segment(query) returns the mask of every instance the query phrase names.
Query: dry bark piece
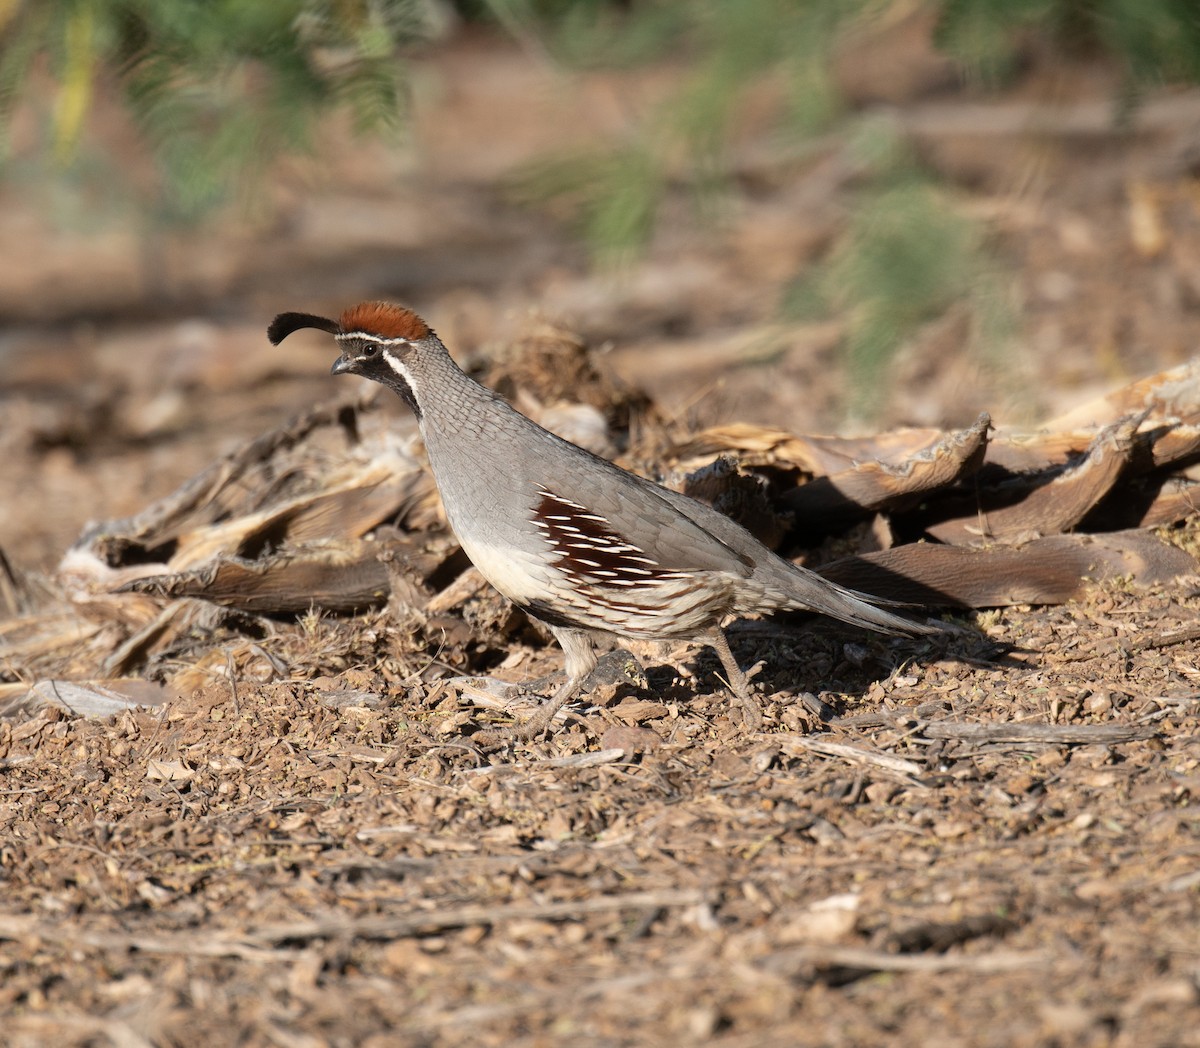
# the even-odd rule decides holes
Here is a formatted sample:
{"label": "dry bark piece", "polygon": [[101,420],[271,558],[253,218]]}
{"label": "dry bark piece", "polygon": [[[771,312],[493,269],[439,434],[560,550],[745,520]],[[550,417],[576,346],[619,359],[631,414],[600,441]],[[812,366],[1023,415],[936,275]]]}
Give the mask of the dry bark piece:
{"label": "dry bark piece", "polygon": [[941,430],[929,428],[904,428],[864,438],[847,438],[823,435],[798,435],[782,430],[745,423],[734,423],[709,429],[669,448],[664,457],[678,470],[696,470],[719,456],[729,454],[746,466],[778,466],[794,468],[815,477],[827,476],[853,469],[862,462],[880,462],[899,465],[934,448],[953,435]]}
{"label": "dry bark piece", "polygon": [[1065,464],[1085,450],[1100,428],[1110,426],[1128,417],[1140,417],[1138,442],[1146,444],[1153,466],[1162,467],[1195,458],[1200,452],[1200,361],[1194,360],[1179,366],[1131,383],[1048,422],[1036,432],[1025,432],[1002,427],[994,434],[987,461],[1013,472],[1028,472]]}
{"label": "dry bark piece", "polygon": [[151,781],[178,784],[187,782],[195,777],[195,771],[181,761],[165,761],[151,758],[147,763],[146,778]]}
{"label": "dry bark piece", "polygon": [[1200,479],[1190,476],[1194,469],[1182,475],[1166,474],[1161,471],[1135,478],[1129,483],[1118,487],[1089,513],[1079,525],[1082,530],[1090,532],[1104,532],[1141,527],[1149,528],[1180,523],[1195,515],[1200,506]]}
{"label": "dry bark piece", "polygon": [[211,617],[211,611],[208,605],[192,602],[175,601],[163,607],[155,618],[116,647],[100,664],[100,668],[105,676],[116,676],[129,671],[137,665],[142,663],[152,650],[165,646],[202,620]]}
{"label": "dry bark piece", "polygon": [[42,656],[53,655],[65,649],[84,644],[103,629],[101,623],[81,616],[78,609],[63,607],[0,622],[0,657],[15,664],[25,664]]}
{"label": "dry bark piece", "polygon": [[[324,561],[338,558],[329,545],[346,539],[345,562],[354,562],[356,540],[383,521],[399,517],[419,527],[437,520],[439,509],[432,479],[420,462],[385,432],[372,442],[361,442],[355,454],[335,457],[313,442],[318,430],[339,426],[360,440],[358,415],[366,403],[325,405],[248,443],[136,517],[91,526],[64,558],[61,570],[80,577],[94,590],[205,596],[204,586],[197,580],[211,576],[212,592],[224,595],[220,581],[238,572],[224,562],[264,559],[260,574],[266,577],[273,568],[290,572],[297,580],[294,588],[282,577],[275,586],[282,600],[276,608],[264,602],[269,585],[251,583],[254,610],[282,612],[311,605],[300,588]],[[337,595],[342,587],[332,581],[327,585],[334,607],[362,606]],[[128,586],[135,578],[153,575],[172,577],[158,585]],[[353,594],[374,583],[352,580],[349,588]],[[236,600],[221,601],[238,607]]]}
{"label": "dry bark piece", "polygon": [[740,472],[735,461],[729,457],[722,457],[690,474],[686,479],[683,490],[685,494],[706,504],[734,520],[770,549],[777,549],[791,527],[791,520],[774,506],[765,485],[757,478]]}
{"label": "dry bark piece", "polygon": [[1054,746],[1073,745],[1113,745],[1150,739],[1161,733],[1159,729],[1149,725],[1090,724],[1072,725],[1013,723],[966,723],[946,721],[920,722],[917,730],[927,738],[956,740],[977,743],[1045,744]]}
{"label": "dry bark piece", "polygon": [[74,715],[88,717],[106,717],[134,707],[157,707],[178,696],[164,684],[136,678],[123,678],[86,682],[74,682],[62,680],[43,680],[31,686],[23,684],[0,685],[0,720],[24,720],[47,708],[57,708]]}
{"label": "dry bark piece", "polygon": [[977,548],[920,543],[844,559],[820,567],[819,573],[835,582],[884,598],[917,604],[950,605],[978,608],[1025,604],[1058,604],[1083,597],[1089,585],[1111,578],[1124,577],[1137,586],[1151,587],[1197,573],[1200,567],[1190,554],[1147,531],[1133,530],[1107,534],[1046,536],[1020,546]]}
{"label": "dry bark piece", "polygon": [[[1195,512],[1196,494],[1191,488],[1200,450],[1200,428],[1190,425],[1143,420],[1133,435],[1129,457],[1111,490],[1077,523],[1087,531],[1109,531],[1179,522]],[[1001,432],[992,436],[985,465],[980,471],[977,491],[971,495],[977,505],[989,500],[1016,504],[1026,491],[1031,492],[1080,463],[1099,438],[1095,432],[1078,430],[1067,433],[1018,434]],[[1037,504],[1015,512],[1017,521],[1023,515],[1033,520],[1038,512]],[[1049,520],[1039,531],[1049,532],[1054,522]],[[1055,508],[1054,489],[1047,502]],[[949,541],[953,533],[937,536]]]}
{"label": "dry bark piece", "polygon": [[1144,413],[1156,419],[1175,419],[1186,424],[1200,423],[1200,359],[1194,359],[1181,365],[1133,382],[1048,422],[1044,428],[1051,431],[1063,431],[1085,426],[1105,426],[1127,415]]}
{"label": "dry bark piece", "polygon": [[810,521],[820,521],[823,528],[830,523],[842,524],[884,510],[895,512],[912,505],[930,494],[956,484],[977,471],[982,465],[987,448],[991,419],[985,412],[971,427],[942,435],[940,439],[898,463],[892,463],[878,457],[813,481],[785,494],[779,502],[794,515],[799,527],[807,529]]}
{"label": "dry bark piece", "polygon": [[315,607],[344,613],[383,603],[390,591],[388,571],[378,559],[378,544],[364,539],[284,550],[253,560],[223,555],[193,571],[150,576],[127,584],[121,590],[169,598],[200,598],[222,606],[257,614],[301,613]]}
{"label": "dry bark piece", "polygon": [[[1096,427],[1028,432],[1000,427],[993,433],[987,456],[987,472],[1020,474],[1037,472],[1063,466],[1085,453],[1096,437]],[[1135,440],[1141,468],[1163,467],[1193,460],[1200,454],[1200,426],[1173,418],[1143,413],[1128,416],[1142,418]]]}
{"label": "dry bark piece", "polygon": [[[158,598],[160,602],[131,616],[143,629],[161,609],[161,598],[202,598],[218,605],[261,614],[290,614],[316,607],[349,612],[382,602],[390,592],[389,569],[375,559],[384,548],[361,537],[385,520],[398,518],[417,526],[438,520],[439,508],[431,476],[419,461],[386,433],[364,441],[359,431],[359,404],[329,404],[250,442],[135,518],[90,527],[64,559],[59,573],[71,581],[76,601],[106,600],[121,605],[119,615],[128,620],[139,596]],[[348,430],[359,443],[355,452],[334,457],[313,441],[318,430],[335,426]]]}
{"label": "dry bark piece", "polygon": [[[799,523],[795,535],[802,543],[839,530],[877,510],[895,514],[898,534],[925,534],[953,543],[998,539],[1017,542],[1032,535],[1058,533],[1084,524],[1090,529],[1108,530],[1183,520],[1192,513],[1192,492],[1177,482],[1181,468],[1200,457],[1200,365],[1192,363],[1130,385],[1039,433],[999,430],[983,447],[970,446],[981,435],[979,424],[962,433],[946,435],[927,430],[908,430],[862,440],[800,436],[752,426],[729,426],[710,430],[672,450],[679,464],[694,467],[716,453],[733,453],[743,466],[781,468],[810,474],[816,479],[782,495],[777,503]],[[922,501],[922,511],[913,519],[906,517],[914,498]],[[969,490],[962,480],[976,473]],[[1097,433],[1097,421],[1107,424]]]}
{"label": "dry bark piece", "polygon": [[355,462],[317,479],[312,491],[274,503],[264,510],[241,514],[228,521],[206,525],[177,535],[177,548],[165,563],[169,571],[183,571],[210,563],[214,558],[223,555],[254,556],[262,551],[345,538],[355,540],[386,519],[402,514],[433,493],[431,480],[414,460],[384,452],[364,463]]}
{"label": "dry bark piece", "polygon": [[[106,560],[115,565],[122,562],[122,552],[132,545],[151,549],[175,539],[178,535],[200,523],[210,522],[227,509],[220,500],[229,491],[244,495],[246,490],[262,492],[262,487],[253,483],[242,484],[243,477],[264,466],[276,466],[283,452],[303,442],[317,430],[337,426],[357,438],[358,416],[374,408],[379,393],[373,392],[354,401],[339,400],[323,404],[252,440],[248,441],[201,472],[170,495],[130,518],[90,525],[74,546],[110,552]],[[283,475],[283,471],[271,467],[268,474],[274,478]]]}
{"label": "dry bark piece", "polygon": [[628,725],[640,725],[642,722],[667,718],[670,714],[670,708],[662,702],[644,698],[631,696],[621,700],[610,708],[611,714]]}
{"label": "dry bark piece", "polygon": [[[1107,427],[1095,436],[1087,453],[1081,460],[1063,468],[1048,481],[1040,477],[1032,488],[1025,478],[978,491],[970,514],[937,519],[944,510],[942,506],[930,506],[927,515],[936,518],[923,529],[929,536],[950,544],[976,544],[986,541],[1018,540],[1031,535],[1060,533],[1072,529],[1108,494],[1131,459],[1134,435],[1140,420],[1128,418]],[[950,512],[955,513],[955,503],[951,503]]]}
{"label": "dry bark piece", "polygon": [[599,411],[611,429],[623,432],[629,430],[634,415],[643,415],[652,407],[649,398],[639,390],[624,383],[578,335],[543,318],[534,320],[525,332],[495,354],[483,382],[513,402],[523,395],[549,408],[559,404],[586,404]]}
{"label": "dry bark piece", "polygon": [[1194,460],[1200,453],[1200,426],[1183,422],[1176,424],[1163,424],[1146,434],[1150,447],[1151,457],[1154,467],[1160,468]]}
{"label": "dry bark piece", "polygon": [[1180,523],[1194,516],[1200,508],[1200,481],[1187,478],[1171,478],[1158,492],[1146,507],[1138,522],[1142,527],[1154,527]]}

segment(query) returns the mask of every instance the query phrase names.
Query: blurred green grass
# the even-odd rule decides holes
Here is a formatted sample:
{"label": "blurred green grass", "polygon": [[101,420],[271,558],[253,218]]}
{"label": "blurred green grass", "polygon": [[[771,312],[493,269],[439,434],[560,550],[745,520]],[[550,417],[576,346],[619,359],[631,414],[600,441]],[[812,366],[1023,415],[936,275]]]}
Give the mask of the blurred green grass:
{"label": "blurred green grass", "polygon": [[[406,54],[449,21],[486,22],[508,31],[546,61],[571,69],[670,63],[680,73],[670,97],[636,115],[625,138],[540,158],[514,182],[514,194],[530,206],[547,207],[577,228],[598,267],[626,267],[650,246],[667,200],[689,194],[697,227],[718,222],[742,192],[735,155],[740,117],[752,93],[768,84],[778,99],[772,124],[758,132],[776,144],[819,141],[852,154],[856,172],[844,190],[844,215],[824,254],[796,275],[779,306],[785,316],[839,316],[846,324],[842,351],[854,413],[871,414],[897,352],[922,326],[955,307],[969,312],[974,349],[994,353],[1013,326],[1005,318],[1002,269],[983,226],[961,207],[958,193],[914,157],[899,134],[842,98],[831,66],[842,42],[866,29],[884,30],[916,12],[928,18],[933,44],[953,61],[960,91],[985,94],[1007,88],[1032,56],[1094,59],[1115,70],[1114,120],[1156,86],[1200,81],[1200,6],[1190,0],[482,0],[262,0],[0,0],[0,118],[5,134],[0,160],[5,178],[75,184],[81,200],[104,198],[117,210],[121,186],[90,127],[100,92],[120,98],[158,171],[150,200],[139,186],[124,187],[147,223],[195,222],[230,200],[254,201],[282,157],[313,151],[322,116],[346,111],[364,136],[396,136],[408,126]],[[11,117],[21,104],[38,114],[42,153],[15,157],[10,146]]]}

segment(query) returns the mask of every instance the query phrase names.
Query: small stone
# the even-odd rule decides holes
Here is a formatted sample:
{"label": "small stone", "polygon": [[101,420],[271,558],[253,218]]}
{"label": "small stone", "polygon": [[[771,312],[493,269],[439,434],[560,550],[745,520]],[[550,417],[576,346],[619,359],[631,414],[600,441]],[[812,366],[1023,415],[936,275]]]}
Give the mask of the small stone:
{"label": "small stone", "polygon": [[621,749],[627,754],[632,754],[652,751],[661,745],[662,739],[653,731],[647,728],[636,726],[622,725],[610,728],[603,735],[600,741],[601,749]]}
{"label": "small stone", "polygon": [[884,782],[872,782],[865,788],[863,792],[868,801],[873,804],[886,805],[896,796],[898,789],[895,784]]}

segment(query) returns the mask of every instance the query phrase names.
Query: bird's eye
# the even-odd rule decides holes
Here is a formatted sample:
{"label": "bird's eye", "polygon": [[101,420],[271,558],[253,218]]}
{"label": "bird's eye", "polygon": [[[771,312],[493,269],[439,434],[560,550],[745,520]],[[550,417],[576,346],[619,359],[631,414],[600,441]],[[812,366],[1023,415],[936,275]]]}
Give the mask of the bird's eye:
{"label": "bird's eye", "polygon": [[373,357],[377,351],[377,347],[373,345],[368,345],[363,348],[362,355],[365,357]]}

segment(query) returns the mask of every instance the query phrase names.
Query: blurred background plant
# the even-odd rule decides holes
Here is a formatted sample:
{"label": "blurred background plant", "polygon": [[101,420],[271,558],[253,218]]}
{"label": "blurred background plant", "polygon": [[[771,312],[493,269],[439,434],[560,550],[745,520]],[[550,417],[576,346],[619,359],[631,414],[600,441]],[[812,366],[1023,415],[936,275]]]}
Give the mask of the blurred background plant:
{"label": "blurred background plant", "polygon": [[[89,123],[104,88],[114,89],[161,173],[155,219],[194,220],[229,199],[252,200],[279,157],[311,149],[319,117],[336,107],[351,111],[356,129],[365,134],[394,134],[405,122],[405,69],[397,50],[420,38],[428,29],[429,6],[416,0],[83,0],[0,0],[0,115],[4,117],[6,175],[12,177],[14,164],[39,165],[51,157],[56,178],[86,184],[101,181],[113,170],[103,151],[112,145],[89,139]],[[16,159],[10,147],[11,117],[19,103],[29,104],[37,116],[39,147]]]}
{"label": "blurred background plant", "polygon": [[682,88],[636,122],[630,141],[552,156],[529,168],[516,188],[520,197],[568,212],[600,265],[619,268],[648,244],[668,188],[681,184],[691,193],[697,214],[713,220],[738,192],[737,121],[752,93],[771,83],[776,89],[774,133],[779,154],[802,158],[807,141],[813,150],[847,149],[854,172],[854,201],[824,260],[799,275],[781,303],[785,316],[840,316],[847,326],[842,355],[849,374],[847,407],[856,415],[870,415],[882,396],[882,376],[899,348],[924,324],[959,302],[969,311],[968,348],[998,359],[1012,330],[1000,264],[989,253],[985,229],[957,206],[951,186],[923,168],[894,125],[872,113],[853,109],[839,95],[831,66],[842,42],[865,25],[896,20],[923,6],[936,18],[935,42],[954,62],[961,85],[983,91],[1004,86],[1035,47],[1119,65],[1122,87],[1114,101],[1114,121],[1128,111],[1146,87],[1200,80],[1200,10],[1189,0],[935,0],[922,4],[871,0],[697,0],[627,3],[551,0],[486,0],[497,19],[566,67],[629,63],[668,53],[685,58],[689,72]]}
{"label": "blurred background plant", "polygon": [[[982,223],[961,206],[956,188],[923,164],[900,123],[875,107],[842,97],[831,68],[847,42],[866,32],[885,32],[917,11],[934,22],[933,42],[951,62],[954,90],[986,94],[1012,81],[1033,56],[1068,55],[1118,68],[1114,121],[1129,113],[1147,87],[1200,80],[1200,16],[1193,0],[458,0],[53,0],[0,0],[0,110],[8,146],[18,105],[35,116],[37,148],[0,153],[6,178],[76,186],[77,212],[85,221],[97,196],[133,195],[147,225],[197,220],[228,200],[255,201],[280,158],[311,151],[322,116],[346,110],[362,135],[396,135],[408,125],[405,54],[440,27],[455,23],[498,23],[539,59],[567,70],[663,64],[677,73],[666,96],[631,115],[625,136],[541,157],[512,181],[517,199],[567,219],[581,236],[598,268],[620,271],[646,249],[667,206],[687,199],[693,224],[721,223],[760,177],[780,179],[822,157],[839,156],[848,192],[826,247],[791,283],[779,306],[783,317],[840,319],[850,408],[869,416],[897,351],[924,325],[954,308],[966,311],[968,345],[996,352],[1012,326],[1005,316],[1005,277]],[[106,152],[115,139],[88,134],[99,96],[119,98],[159,173],[148,206],[141,186],[124,186]]]}

